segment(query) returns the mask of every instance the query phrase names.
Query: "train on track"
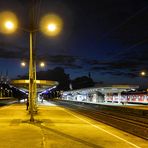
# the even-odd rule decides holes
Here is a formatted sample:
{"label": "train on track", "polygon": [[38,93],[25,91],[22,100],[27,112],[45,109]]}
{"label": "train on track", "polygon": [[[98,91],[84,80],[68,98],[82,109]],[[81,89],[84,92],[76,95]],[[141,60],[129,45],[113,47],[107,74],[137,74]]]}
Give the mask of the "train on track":
{"label": "train on track", "polygon": [[75,94],[69,94],[71,93],[64,95],[63,93],[62,98],[65,100],[78,101],[82,101],[90,103],[106,103],[104,102],[120,103],[127,104],[125,103],[138,104],[148,104],[148,93],[146,92],[136,92],[132,91],[134,92],[121,92],[119,96],[119,93],[107,93],[104,95],[98,92],[95,92],[87,94],[81,94],[83,93]]}
{"label": "train on track", "polygon": [[[122,103],[126,103],[141,104],[148,104],[148,93],[146,92],[123,92],[122,94],[121,92],[120,101]],[[118,102],[119,100],[119,96],[116,94],[107,94],[109,95],[105,96],[105,101],[108,102]]]}

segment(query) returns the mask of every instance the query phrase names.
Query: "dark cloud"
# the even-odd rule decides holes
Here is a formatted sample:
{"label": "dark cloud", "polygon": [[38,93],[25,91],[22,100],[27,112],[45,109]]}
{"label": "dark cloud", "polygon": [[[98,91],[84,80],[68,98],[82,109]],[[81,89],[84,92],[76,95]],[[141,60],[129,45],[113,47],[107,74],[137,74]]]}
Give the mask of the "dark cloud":
{"label": "dark cloud", "polygon": [[107,72],[102,72],[102,74],[110,75],[115,76],[126,77],[131,78],[135,78],[139,76],[137,73],[128,72],[118,71],[105,71]]}
{"label": "dark cloud", "polygon": [[141,62],[135,61],[136,60],[125,58],[127,59],[115,59],[110,61],[106,60],[103,61],[102,59],[102,61],[98,60],[99,61],[95,60],[85,60],[87,64],[93,67],[93,69],[101,69],[99,68],[108,69],[113,69],[111,70],[116,69],[122,69],[120,70],[125,69],[135,68],[139,67],[140,63]]}
{"label": "dark cloud", "polygon": [[87,59],[83,59],[83,61],[87,64],[94,66],[95,65],[99,65],[103,64],[103,62],[98,60],[92,59],[93,60]]}
{"label": "dark cloud", "polygon": [[140,68],[138,67],[140,67],[138,62],[136,63],[129,60],[130,61],[126,61],[118,60],[116,61],[108,62],[104,62],[103,64],[103,62],[99,65],[98,63],[98,66],[92,66],[91,69],[93,71],[97,71],[104,74],[104,73],[108,74],[121,76],[123,75],[129,77],[127,76],[132,76],[133,73],[133,77],[134,76],[136,72],[136,76],[137,74],[140,70]]}
{"label": "dark cloud", "polygon": [[99,72],[106,71],[110,70],[108,68],[104,66],[105,67],[101,66],[93,66],[93,68],[92,66],[90,70],[93,71],[98,71]]}
{"label": "dark cloud", "polygon": [[[22,45],[21,40],[22,39],[16,38],[18,39],[17,40],[21,41],[17,43],[13,40],[14,38],[17,39],[14,37],[12,37],[8,38],[7,35],[5,39],[4,37],[4,39],[0,41],[0,58],[7,59],[28,59],[29,57],[29,48],[27,47]],[[11,38],[13,39],[11,41],[10,38]]]}
{"label": "dark cloud", "polygon": [[109,61],[100,61],[102,62],[95,60],[91,60],[87,61],[87,64],[90,64],[91,68],[91,69],[89,70],[94,71],[104,74],[108,74],[116,76],[133,77],[137,77],[140,71],[145,68],[148,68],[148,67],[145,62],[146,59],[142,59],[141,60],[142,56],[141,57],[139,52],[139,54],[129,53],[125,53],[117,59],[116,59]]}
{"label": "dark cloud", "polygon": [[84,66],[82,66],[75,64],[66,64],[65,63],[64,68],[75,69],[79,70],[84,68],[82,67]]}
{"label": "dark cloud", "polygon": [[140,49],[140,47],[135,49],[132,49],[126,52],[120,54],[120,57],[123,59],[127,59],[131,61],[134,61],[136,64],[136,62],[140,64],[147,62],[148,62],[148,46],[142,47],[142,45]]}
{"label": "dark cloud", "polygon": [[52,63],[59,64],[61,63],[62,65],[62,63],[65,64],[63,63],[67,64],[65,63],[70,64],[75,63],[76,59],[74,56],[62,55],[57,54],[59,55],[48,55],[50,54],[42,55],[44,54],[40,55],[42,56],[38,55],[38,58],[45,60]]}
{"label": "dark cloud", "polygon": [[21,51],[19,51],[13,50],[15,51],[11,50],[12,51],[8,50],[5,50],[7,49],[0,48],[0,52],[1,50],[0,54],[0,58],[7,59],[20,59],[27,58],[26,55],[26,53]]}
{"label": "dark cloud", "polygon": [[50,63],[55,65],[58,66],[62,66],[66,68],[75,69],[81,69],[83,68],[81,64],[80,66],[78,62],[79,58],[78,57],[69,55],[44,55],[43,57],[43,55],[40,57],[38,57],[39,60],[39,58],[44,60],[50,64]]}
{"label": "dark cloud", "polygon": [[61,55],[56,55],[54,56],[50,56],[49,58],[50,62],[59,63],[66,63],[71,64],[75,62],[76,60],[77,59],[73,56]]}

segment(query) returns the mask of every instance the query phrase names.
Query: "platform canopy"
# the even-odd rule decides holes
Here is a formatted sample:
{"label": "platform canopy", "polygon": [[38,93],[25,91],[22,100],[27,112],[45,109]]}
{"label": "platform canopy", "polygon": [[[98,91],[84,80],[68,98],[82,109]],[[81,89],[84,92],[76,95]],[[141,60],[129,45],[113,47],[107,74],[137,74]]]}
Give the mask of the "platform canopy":
{"label": "platform canopy", "polygon": [[[45,90],[50,89],[57,86],[59,83],[56,81],[42,80],[36,80],[37,88],[37,92],[41,92]],[[16,87],[21,89],[22,90],[26,92],[28,92],[29,84],[29,80],[11,80],[10,84]]]}
{"label": "platform canopy", "polygon": [[97,91],[103,94],[110,93],[120,93],[124,91],[128,91],[136,89],[140,88],[139,87],[138,85],[109,85],[105,86],[99,86],[87,88],[79,89],[75,90],[65,91],[64,94],[85,94],[90,93],[97,92]]}

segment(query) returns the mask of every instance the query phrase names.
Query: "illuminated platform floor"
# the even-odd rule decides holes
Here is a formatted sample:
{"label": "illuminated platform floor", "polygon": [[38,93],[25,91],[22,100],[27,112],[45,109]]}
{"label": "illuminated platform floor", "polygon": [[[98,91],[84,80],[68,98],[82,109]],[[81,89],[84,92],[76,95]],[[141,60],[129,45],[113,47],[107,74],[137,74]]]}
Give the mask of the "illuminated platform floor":
{"label": "illuminated platform floor", "polygon": [[39,105],[39,109],[38,114],[35,115],[35,123],[30,123],[29,120],[30,116],[26,110],[25,104],[15,104],[7,106],[0,107],[0,148],[12,148],[10,147],[19,148],[48,148],[52,147],[57,148],[88,148],[92,147],[97,148],[108,148],[123,147],[130,148],[134,147],[139,148],[147,148],[148,144],[148,141],[144,140],[140,138],[127,133],[104,124],[91,119],[82,115],[80,115],[69,110],[58,106],[52,105],[52,102],[48,102],[48,106],[43,104]]}

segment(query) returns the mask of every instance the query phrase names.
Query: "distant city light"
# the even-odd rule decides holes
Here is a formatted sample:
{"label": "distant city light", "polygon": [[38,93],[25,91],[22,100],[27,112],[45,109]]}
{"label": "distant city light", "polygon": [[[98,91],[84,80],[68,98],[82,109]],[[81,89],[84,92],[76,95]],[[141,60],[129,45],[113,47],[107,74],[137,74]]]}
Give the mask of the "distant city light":
{"label": "distant city light", "polygon": [[146,74],[143,70],[141,73],[142,76],[145,76]]}

